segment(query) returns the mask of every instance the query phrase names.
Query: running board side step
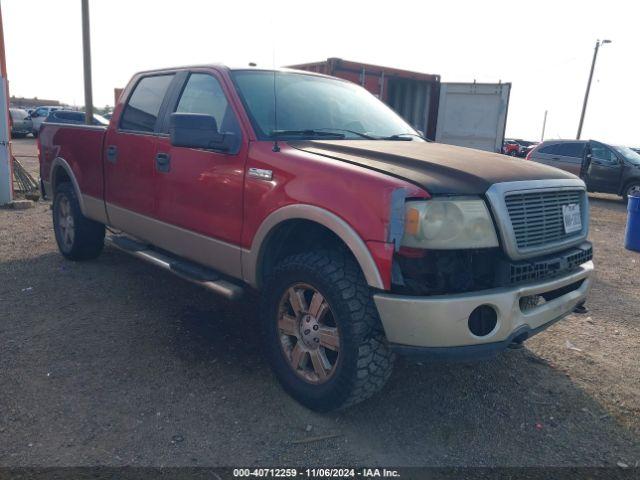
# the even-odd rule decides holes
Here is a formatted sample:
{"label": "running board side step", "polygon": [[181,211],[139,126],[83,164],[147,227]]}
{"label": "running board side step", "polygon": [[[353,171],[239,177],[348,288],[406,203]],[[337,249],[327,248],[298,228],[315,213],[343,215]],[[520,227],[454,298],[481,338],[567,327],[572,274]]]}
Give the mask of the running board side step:
{"label": "running board side step", "polygon": [[215,271],[188,261],[157,250],[150,245],[142,243],[123,235],[114,235],[105,237],[106,243],[133,256],[160,267],[186,280],[201,286],[230,300],[237,300],[242,296],[244,291],[243,287],[225,279]]}

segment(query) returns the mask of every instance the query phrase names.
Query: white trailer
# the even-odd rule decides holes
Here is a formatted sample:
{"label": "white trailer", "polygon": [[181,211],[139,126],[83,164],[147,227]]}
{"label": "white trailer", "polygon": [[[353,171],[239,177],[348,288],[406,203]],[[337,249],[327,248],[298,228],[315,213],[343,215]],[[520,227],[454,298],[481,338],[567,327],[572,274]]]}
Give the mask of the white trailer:
{"label": "white trailer", "polygon": [[511,83],[441,83],[436,128],[435,140],[438,142],[494,152],[501,152],[504,138],[511,86]]}

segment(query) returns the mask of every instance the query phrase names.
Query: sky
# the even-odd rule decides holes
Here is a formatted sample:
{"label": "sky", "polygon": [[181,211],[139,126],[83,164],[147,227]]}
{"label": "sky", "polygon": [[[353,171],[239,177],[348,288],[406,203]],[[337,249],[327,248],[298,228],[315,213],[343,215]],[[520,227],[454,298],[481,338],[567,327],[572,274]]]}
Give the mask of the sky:
{"label": "sky", "polygon": [[[124,87],[135,71],[168,66],[221,62],[237,66],[254,62],[261,66],[279,66],[323,60],[332,57],[441,75],[443,82],[512,82],[512,87],[506,136],[539,141],[545,109],[548,113],[545,138],[575,138],[595,42],[607,38],[614,42],[600,48],[582,137],[613,143],[640,146],[640,132],[637,117],[640,112],[639,8],[634,0],[580,1],[553,0],[411,1],[343,0],[303,1],[245,0],[90,0],[94,105],[113,105],[113,87]],[[83,105],[82,46],[80,0],[1,0],[11,95],[55,99],[75,105]]]}

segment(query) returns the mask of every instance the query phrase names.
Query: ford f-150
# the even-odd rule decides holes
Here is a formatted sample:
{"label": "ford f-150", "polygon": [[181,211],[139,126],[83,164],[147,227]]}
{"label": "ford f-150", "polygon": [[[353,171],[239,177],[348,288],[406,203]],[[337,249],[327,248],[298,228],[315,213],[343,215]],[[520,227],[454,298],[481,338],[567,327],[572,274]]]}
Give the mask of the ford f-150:
{"label": "ford f-150", "polygon": [[[588,240],[588,200],[583,182],[572,174],[547,166],[482,151],[427,142],[388,107],[355,83],[305,71],[209,66],[164,69],[136,74],[121,95],[108,127],[44,123],[39,136],[41,178],[45,195],[53,200],[53,224],[60,253],[75,261],[98,257],[106,243],[231,299],[239,299],[248,288],[260,292],[262,334],[267,358],[283,388],[305,406],[322,411],[346,407],[370,397],[386,384],[396,353],[424,358],[467,359],[486,357],[523,342],[583,304],[592,283],[592,248]],[[105,238],[105,226],[116,233]]]}

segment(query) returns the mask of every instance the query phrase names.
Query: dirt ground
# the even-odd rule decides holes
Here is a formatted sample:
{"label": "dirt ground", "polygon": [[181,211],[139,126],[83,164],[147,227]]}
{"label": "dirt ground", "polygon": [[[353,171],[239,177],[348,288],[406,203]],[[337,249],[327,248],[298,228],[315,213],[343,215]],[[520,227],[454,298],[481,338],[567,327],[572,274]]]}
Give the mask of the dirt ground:
{"label": "dirt ground", "polygon": [[[58,254],[53,235],[48,201],[22,211],[0,208],[0,466],[45,466],[140,465],[166,466],[293,465],[495,466],[640,465],[640,321],[638,313],[640,255],[622,249],[626,207],[614,197],[592,196],[591,239],[594,243],[597,278],[585,315],[572,315],[527,342],[524,349],[511,351],[491,361],[469,364],[415,364],[400,360],[386,389],[372,400],[339,413],[319,415],[299,406],[281,390],[261,357],[254,300],[235,305],[219,299],[200,288],[108,247],[98,260],[73,264]],[[20,155],[35,155],[33,140],[14,141],[14,151]],[[35,157],[22,157],[24,165],[37,174]],[[314,437],[334,436],[313,442]]]}

